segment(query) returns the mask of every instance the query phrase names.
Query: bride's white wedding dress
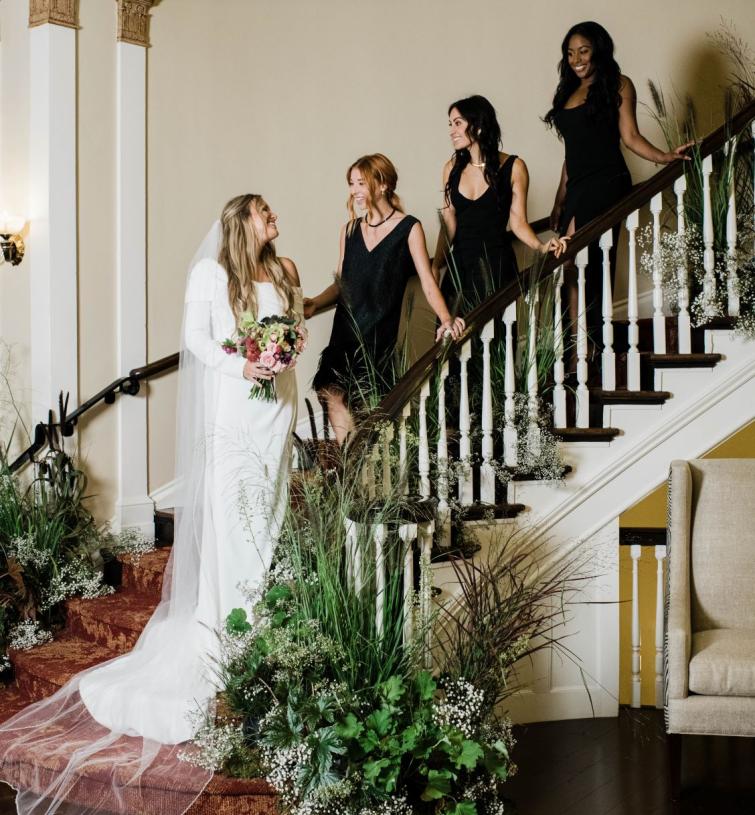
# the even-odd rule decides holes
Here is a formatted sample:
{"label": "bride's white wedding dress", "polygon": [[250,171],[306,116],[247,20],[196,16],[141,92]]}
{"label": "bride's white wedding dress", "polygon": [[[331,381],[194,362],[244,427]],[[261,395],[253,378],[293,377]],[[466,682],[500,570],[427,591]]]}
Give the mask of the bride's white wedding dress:
{"label": "bride's white wedding dress", "polygon": [[[215,693],[213,666],[218,632],[231,610],[247,605],[243,590],[257,588],[269,567],[286,504],[292,434],[296,420],[297,392],[294,370],[284,371],[276,377],[277,403],[249,399],[250,383],[242,377],[245,359],[222,351],[220,343],[234,334],[236,323],[228,303],[227,273],[217,262],[206,258],[193,268],[186,293],[185,341],[188,349],[205,367],[206,472],[197,605],[186,618],[176,614],[148,627],[134,651],[84,676],[78,689],[86,706],[98,723],[119,732],[148,737],[167,745],[187,741],[193,734],[188,712],[205,705]],[[284,307],[272,283],[255,283],[259,318],[283,313]]]}
{"label": "bride's white wedding dress", "polygon": [[[270,565],[286,506],[292,438],[296,418],[297,390],[294,370],[276,376],[276,403],[249,398],[250,383],[242,377],[245,359],[222,351],[220,341],[233,335],[236,325],[228,301],[227,272],[214,260],[207,256],[193,266],[187,283],[177,413],[177,473],[180,477],[174,546],[164,579],[163,598],[132,652],[77,675],[54,696],[32,705],[0,727],[0,775],[18,789],[18,813],[53,813],[67,800],[65,813],[148,812],[172,815],[186,811],[213,774],[179,759],[180,746],[193,736],[197,711],[205,710],[216,691],[217,632],[232,609],[248,605],[246,594],[260,585]],[[259,318],[284,312],[284,305],[272,283],[255,283]],[[160,779],[160,784],[144,783],[148,770]],[[294,309],[302,314],[299,289]]]}

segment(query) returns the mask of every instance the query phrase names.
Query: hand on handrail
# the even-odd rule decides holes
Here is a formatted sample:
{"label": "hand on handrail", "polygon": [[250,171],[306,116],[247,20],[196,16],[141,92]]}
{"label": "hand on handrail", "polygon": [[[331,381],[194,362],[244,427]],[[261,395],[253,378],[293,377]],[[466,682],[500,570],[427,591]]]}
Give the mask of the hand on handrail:
{"label": "hand on handrail", "polygon": [[460,338],[466,327],[465,321],[460,317],[448,320],[440,325],[436,332],[436,343],[442,339],[447,341],[451,339],[456,340]]}

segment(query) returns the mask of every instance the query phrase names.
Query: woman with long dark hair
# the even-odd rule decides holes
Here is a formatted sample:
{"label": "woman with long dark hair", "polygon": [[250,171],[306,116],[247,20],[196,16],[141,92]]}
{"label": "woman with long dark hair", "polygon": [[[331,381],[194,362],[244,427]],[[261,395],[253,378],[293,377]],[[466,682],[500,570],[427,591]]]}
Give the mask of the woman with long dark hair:
{"label": "woman with long dark hair", "polygon": [[448,302],[457,302],[460,309],[469,309],[503,286],[517,277],[517,265],[512,245],[511,232],[531,249],[541,253],[553,251],[558,257],[565,247],[565,242],[556,237],[543,244],[529,226],[527,218],[528,171],[524,161],[515,155],[500,152],[501,131],[493,105],[484,96],[475,95],[454,102],[448,109],[450,136],[455,153],[443,167],[444,200],[441,214],[443,223],[432,264],[437,275],[444,264],[448,269],[441,288]]}
{"label": "woman with long dark hair", "polygon": [[[573,25],[564,37],[561,47],[562,57],[559,63],[559,80],[551,108],[543,119],[549,127],[555,127],[565,146],[565,158],[550,220],[552,229],[568,236],[605,211],[627,194],[633,184],[620,148],[621,142],[634,153],[649,161],[664,164],[683,158],[688,144],[667,152],[658,149],[639,132],[636,116],[636,93],[632,81],[622,74],[614,56],[614,43],[608,32],[596,22],[588,21]],[[601,323],[600,294],[602,282],[600,270],[600,251],[597,243],[591,247],[587,278],[588,326],[594,330]],[[576,290],[572,280],[567,280],[571,300],[575,300]],[[572,318],[576,318],[576,306],[571,307]]]}
{"label": "woman with long dark hair", "polygon": [[324,402],[338,442],[342,445],[354,425],[352,409],[364,400],[365,390],[382,395],[391,385],[394,377],[393,360],[405,290],[409,279],[416,272],[427,300],[439,320],[438,338],[446,332],[457,339],[464,330],[464,321],[451,315],[432,273],[422,226],[418,219],[405,213],[396,191],[398,177],[393,163],[381,153],[361,157],[348,168],[346,176],[349,187],[348,209],[351,220],[341,229],[339,262],[335,281],[317,296],[304,299],[304,313],[307,318],[337,303],[329,344],[323,351],[312,386]]}

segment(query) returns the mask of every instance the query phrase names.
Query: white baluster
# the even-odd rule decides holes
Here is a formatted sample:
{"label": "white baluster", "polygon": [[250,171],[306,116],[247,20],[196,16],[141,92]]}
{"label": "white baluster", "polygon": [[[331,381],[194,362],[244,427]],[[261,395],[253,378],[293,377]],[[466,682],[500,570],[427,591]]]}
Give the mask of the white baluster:
{"label": "white baluster", "polygon": [[384,625],[385,585],[385,553],[384,548],[387,535],[387,530],[385,525],[381,523],[373,524],[372,530],[375,549],[375,574],[376,596],[376,605],[375,616],[376,628],[378,636],[383,635]]}
{"label": "white baluster", "polygon": [[362,483],[363,490],[365,495],[370,498],[375,498],[375,481],[373,456],[374,452],[374,447],[364,458],[361,471]]}
{"label": "white baluster", "polygon": [[473,501],[473,481],[471,463],[470,420],[467,364],[471,356],[471,337],[462,346],[459,352],[460,368],[460,392],[459,425],[460,434],[459,449],[461,467],[458,484],[458,497],[461,505],[470,505]]}
{"label": "white baluster", "polygon": [[402,524],[399,528],[399,537],[403,544],[403,615],[404,619],[403,630],[403,641],[405,645],[411,643],[414,637],[414,571],[413,544],[417,537],[418,531],[417,524]]}
{"label": "white baluster", "polygon": [[394,429],[393,424],[389,423],[382,431],[382,491],[385,498],[390,496],[392,489],[391,446],[394,436]]}
{"label": "white baluster", "polygon": [[539,410],[538,380],[537,341],[539,289],[535,287],[528,294],[528,324],[528,368],[527,375],[528,397],[528,424],[527,445],[530,458],[536,458],[540,455],[541,447],[540,429],[538,424]]}
{"label": "white baluster", "polygon": [[447,360],[442,366],[439,373],[438,390],[438,422],[437,463],[438,474],[437,483],[439,538],[439,547],[450,547],[451,539],[450,516],[448,480],[448,453],[446,419],[445,384],[449,371],[449,366]]}
{"label": "white baluster", "polygon": [[430,468],[429,445],[427,426],[427,416],[426,403],[430,393],[430,383],[428,379],[423,384],[420,391],[419,406],[419,431],[418,454],[418,466],[420,481],[420,495],[424,498],[430,497]]}
{"label": "white baluster", "polygon": [[432,667],[432,656],[431,652],[432,640],[431,614],[433,573],[431,566],[431,559],[432,545],[435,528],[434,522],[421,523],[418,527],[418,533],[420,548],[420,573],[419,604],[420,626],[424,635],[423,652],[423,666],[428,669]]}
{"label": "white baluster", "polygon": [[613,328],[613,297],[611,281],[611,274],[610,251],[613,245],[613,229],[608,229],[600,238],[600,247],[602,251],[603,279],[602,311],[603,321],[603,348],[601,360],[602,364],[602,390],[614,391],[616,387],[615,352],[613,346],[614,335]]}
{"label": "white baluster", "polygon": [[361,592],[362,584],[361,551],[360,553],[358,538],[358,526],[352,519],[345,519],[346,545],[346,562],[348,583],[357,594]]}
{"label": "white baluster", "polygon": [[737,270],[737,222],[735,192],[735,162],[736,138],[731,138],[726,145],[726,152],[729,159],[727,163],[730,169],[730,177],[726,227],[727,253],[727,309],[729,317],[738,317],[740,310],[739,285]]}
{"label": "white baluster", "polygon": [[564,386],[564,340],[562,306],[563,266],[559,266],[554,273],[554,388],[553,392],[554,424],[555,428],[562,428],[566,426],[566,392]]}
{"label": "white baluster", "polygon": [[[753,220],[753,227],[755,227],[755,159],[753,162],[753,177],[752,181],[753,197],[753,211],[754,215]],[[753,143],[754,151],[755,149],[755,120],[751,125],[751,131]],[[753,250],[754,255],[755,253],[755,239],[754,237]]]}
{"label": "white baluster", "polygon": [[492,462],[494,449],[493,444],[493,417],[490,348],[490,344],[494,336],[494,321],[490,320],[484,327],[480,335],[483,347],[483,389],[481,422],[482,436],[481,444],[482,464],[480,470],[480,499],[482,503],[495,504],[495,474]]}
{"label": "white baluster", "polygon": [[515,423],[515,382],[513,326],[516,320],[516,302],[512,302],[505,310],[503,317],[505,328],[505,380],[504,385],[505,395],[504,418],[504,461],[507,466],[514,467],[517,463],[517,447],[518,441]]}
{"label": "white baluster", "polygon": [[631,391],[640,391],[640,356],[638,348],[639,332],[637,323],[639,315],[636,246],[636,233],[639,223],[639,211],[635,210],[628,217],[626,223],[628,234],[628,291],[627,302],[628,334],[627,373],[627,389]]}
{"label": "white baluster", "polygon": [[653,346],[655,354],[666,354],[665,316],[663,310],[662,268],[661,255],[660,217],[662,209],[662,193],[658,193],[651,198],[650,205],[653,221],[652,277],[653,281]]}
{"label": "white baluster", "polygon": [[587,357],[588,345],[585,282],[585,271],[588,261],[588,248],[586,247],[577,253],[576,260],[578,275],[578,308],[577,341],[577,386],[575,399],[576,403],[576,427],[583,428],[589,427],[589,391],[587,387],[588,371]]}
{"label": "white baluster", "polygon": [[409,485],[408,481],[409,475],[408,470],[407,447],[407,434],[406,423],[411,414],[411,403],[407,402],[403,409],[399,425],[399,474],[401,489],[401,494],[406,495],[409,491]]}
{"label": "white baluster", "polygon": [[710,177],[713,167],[712,154],[703,159],[702,165],[703,179],[703,233],[704,251],[703,262],[705,274],[703,284],[704,314],[709,317],[714,316],[716,312],[715,302],[716,290],[714,245],[714,231],[711,198]]}
{"label": "white baluster", "polygon": [[664,708],[664,660],[663,656],[664,642],[664,598],[663,563],[666,557],[666,545],[655,545],[655,556],[657,563],[656,601],[655,632],[655,702],[656,708]]}
{"label": "white baluster", "polygon": [[[677,271],[678,289],[678,353],[683,354],[691,353],[691,323],[689,311],[689,291],[687,261],[685,255]],[[676,198],[677,222],[677,232],[681,246],[684,239],[685,231],[684,196],[686,189],[686,178],[683,174],[675,181],[674,190]]]}
{"label": "white baluster", "polygon": [[638,544],[631,544],[630,549],[630,556],[632,560],[632,593],[631,608],[632,616],[631,637],[632,657],[631,661],[632,677],[632,687],[631,708],[641,708],[641,654],[640,650],[641,644],[639,616],[639,561],[643,548]]}

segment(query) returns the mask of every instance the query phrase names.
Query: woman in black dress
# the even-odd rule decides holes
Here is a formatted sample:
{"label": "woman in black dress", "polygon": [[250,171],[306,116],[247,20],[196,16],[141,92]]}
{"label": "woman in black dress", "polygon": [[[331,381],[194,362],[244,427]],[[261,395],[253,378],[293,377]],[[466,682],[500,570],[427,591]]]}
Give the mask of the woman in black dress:
{"label": "woman in black dress", "polygon": [[[394,165],[382,153],[359,158],[347,171],[349,190],[348,208],[352,219],[341,229],[339,262],[335,282],[315,297],[304,299],[304,313],[307,318],[337,302],[330,341],[321,356],[313,387],[327,404],[328,417],[340,445],[354,426],[350,407],[358,397],[360,389],[367,387],[381,394],[392,384],[392,366],[405,288],[410,277],[417,271],[426,298],[439,320],[438,338],[448,332],[457,339],[465,329],[463,320],[451,316],[431,270],[423,229],[418,219],[406,214],[396,193],[397,175]],[[357,218],[356,208],[366,213]]]}
{"label": "woman in black dress", "polygon": [[[562,58],[559,64],[560,77],[551,108],[545,117],[545,123],[556,128],[565,145],[565,159],[550,221],[552,229],[568,236],[608,209],[628,193],[633,184],[620,147],[620,143],[642,158],[662,164],[686,157],[683,153],[691,144],[683,145],[670,152],[661,151],[640,134],[636,118],[636,93],[631,80],[622,74],[614,56],[614,44],[608,32],[598,23],[588,21],[572,26],[561,43]],[[598,340],[601,321],[602,261],[599,247],[596,241],[590,248],[586,282],[586,294],[588,326],[594,341]],[[566,277],[570,321],[576,323],[576,279],[572,268]],[[612,278],[614,273],[617,226],[611,258]]]}
{"label": "woman in black dress", "polygon": [[512,245],[511,232],[532,250],[543,253],[553,251],[558,257],[565,248],[565,242],[557,237],[543,244],[529,226],[527,218],[527,200],[529,177],[525,163],[515,155],[499,152],[501,132],[493,105],[484,97],[476,95],[453,103],[448,109],[450,136],[455,153],[443,168],[444,205],[441,210],[443,225],[432,264],[437,274],[444,265],[448,268],[441,289],[449,303],[458,303],[457,310],[468,311],[492,293],[517,277],[517,264]]}

